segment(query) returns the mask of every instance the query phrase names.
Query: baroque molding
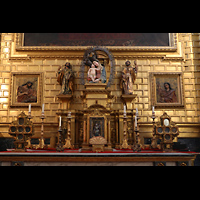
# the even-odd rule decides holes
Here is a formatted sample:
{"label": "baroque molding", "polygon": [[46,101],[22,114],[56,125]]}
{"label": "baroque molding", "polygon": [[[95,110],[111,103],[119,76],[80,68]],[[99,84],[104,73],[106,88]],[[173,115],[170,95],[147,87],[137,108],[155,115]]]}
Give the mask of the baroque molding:
{"label": "baroque molding", "polygon": [[[61,59],[82,59],[85,51],[89,48],[95,48],[92,46],[24,46],[24,33],[14,33],[14,41],[11,45],[11,53],[10,60],[17,61],[28,61],[34,58],[39,59],[37,58],[42,58],[46,59],[50,58]],[[114,58],[119,59],[140,59],[157,58],[165,60],[184,60],[182,49],[181,42],[178,42],[178,33],[169,33],[169,46],[110,46],[100,47],[107,49],[111,52]]]}

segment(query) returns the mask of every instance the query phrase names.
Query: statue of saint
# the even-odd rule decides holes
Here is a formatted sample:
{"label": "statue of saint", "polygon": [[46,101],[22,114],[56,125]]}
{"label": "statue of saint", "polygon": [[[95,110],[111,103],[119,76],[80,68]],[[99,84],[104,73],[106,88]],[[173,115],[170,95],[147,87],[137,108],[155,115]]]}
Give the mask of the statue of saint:
{"label": "statue of saint", "polygon": [[135,60],[134,65],[135,65],[134,69],[131,65],[130,61],[126,61],[125,64],[126,65],[122,72],[122,79],[120,84],[122,89],[123,89],[123,94],[125,94],[132,95],[133,93],[133,85],[135,81],[137,73],[138,67]]}
{"label": "statue of saint", "polygon": [[68,61],[65,65],[64,69],[61,69],[61,65],[58,69],[57,82],[62,86],[60,94],[72,94],[73,90],[73,80],[72,82],[73,76],[72,67],[70,63]]}

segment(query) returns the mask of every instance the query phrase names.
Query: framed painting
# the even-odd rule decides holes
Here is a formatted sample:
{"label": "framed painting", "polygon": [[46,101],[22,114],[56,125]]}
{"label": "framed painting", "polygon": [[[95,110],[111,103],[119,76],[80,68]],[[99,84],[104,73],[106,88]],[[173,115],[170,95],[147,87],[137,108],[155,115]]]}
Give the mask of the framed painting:
{"label": "framed painting", "polygon": [[10,92],[11,90],[10,101],[10,106],[13,107],[25,107],[29,105],[30,104],[33,106],[41,106],[42,86],[42,73],[38,72],[33,73],[25,72],[26,73],[20,72],[12,72],[11,75],[11,87]]}
{"label": "framed painting", "polygon": [[16,50],[24,51],[41,50],[57,50],[61,51],[70,50],[85,50],[89,47],[98,46],[102,46],[106,47],[110,50],[138,51],[177,51],[177,42],[176,38],[178,33],[15,33],[16,46]]}
{"label": "framed painting", "polygon": [[182,73],[180,72],[176,72],[174,73],[151,73],[150,78],[151,76],[151,89],[152,101],[152,105],[159,107],[169,107],[180,106],[184,106],[183,97],[183,92]]}
{"label": "framed painting", "polygon": [[24,46],[169,46],[169,34],[167,33],[24,33]]}

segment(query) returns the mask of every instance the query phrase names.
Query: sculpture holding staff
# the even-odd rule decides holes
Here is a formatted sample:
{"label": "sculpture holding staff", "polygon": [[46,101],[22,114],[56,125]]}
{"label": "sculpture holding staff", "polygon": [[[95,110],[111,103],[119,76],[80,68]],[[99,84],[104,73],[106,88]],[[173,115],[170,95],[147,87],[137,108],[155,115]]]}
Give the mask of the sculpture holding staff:
{"label": "sculpture holding staff", "polygon": [[125,64],[126,65],[122,72],[122,77],[120,85],[123,91],[123,94],[130,95],[134,94],[133,93],[133,85],[136,79],[137,71],[138,71],[138,67],[136,63],[136,61],[134,61],[135,68],[131,66],[131,62],[130,61],[126,61]]}
{"label": "sculpture holding staff", "polygon": [[61,68],[61,65],[58,69],[57,76],[57,82],[62,86],[60,94],[72,94],[73,90],[73,77],[74,75],[72,71],[72,67],[70,63],[68,61],[65,65],[64,69]]}

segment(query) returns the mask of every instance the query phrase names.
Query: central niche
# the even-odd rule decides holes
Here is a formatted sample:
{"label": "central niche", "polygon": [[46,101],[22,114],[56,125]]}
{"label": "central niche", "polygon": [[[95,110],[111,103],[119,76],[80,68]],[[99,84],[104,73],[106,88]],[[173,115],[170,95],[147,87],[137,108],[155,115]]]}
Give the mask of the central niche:
{"label": "central niche", "polygon": [[104,117],[90,117],[90,138],[99,136],[104,137]]}

